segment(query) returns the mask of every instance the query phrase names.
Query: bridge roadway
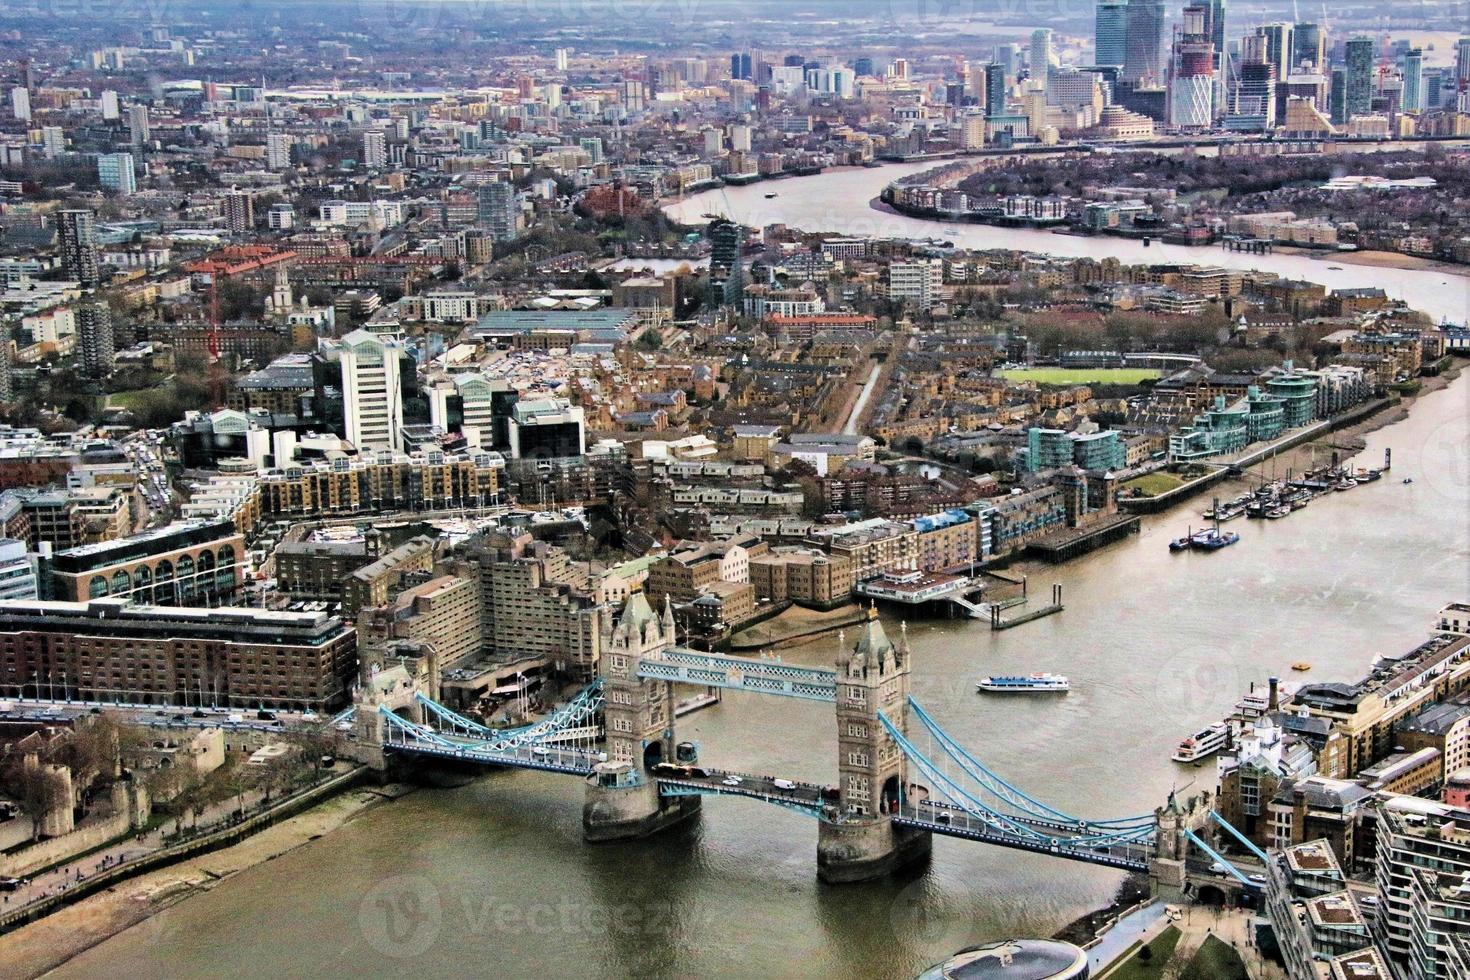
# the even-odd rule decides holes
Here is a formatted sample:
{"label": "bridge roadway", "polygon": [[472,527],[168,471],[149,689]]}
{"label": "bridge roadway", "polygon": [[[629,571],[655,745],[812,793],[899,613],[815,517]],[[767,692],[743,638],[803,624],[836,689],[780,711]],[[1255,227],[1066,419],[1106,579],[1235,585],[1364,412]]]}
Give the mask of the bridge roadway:
{"label": "bridge roadway", "polygon": [[517,744],[506,747],[493,747],[486,741],[463,736],[435,733],[440,741],[403,737],[391,737],[383,743],[385,751],[431,756],[481,764],[585,776],[592,773],[595,765],[606,757],[603,753],[551,744]]}
{"label": "bridge roadway", "polygon": [[[916,804],[904,804],[893,817],[895,824],[926,830],[938,834],[1071,859],[1129,871],[1147,871],[1154,848],[1148,843],[1068,846],[1063,838],[1053,836],[1048,840],[1032,839],[951,804],[927,801]],[[1017,823],[1037,825],[1039,832],[1053,834],[1061,828],[1077,833],[1077,828],[1048,822],[1017,819]]]}
{"label": "bridge roadway", "polygon": [[717,795],[739,796],[783,806],[818,816],[822,814],[826,806],[835,804],[838,797],[838,789],[809,783],[781,779],[790,786],[777,786],[777,777],[719,770],[701,767],[690,767],[705,775],[667,775],[654,773],[662,796]]}

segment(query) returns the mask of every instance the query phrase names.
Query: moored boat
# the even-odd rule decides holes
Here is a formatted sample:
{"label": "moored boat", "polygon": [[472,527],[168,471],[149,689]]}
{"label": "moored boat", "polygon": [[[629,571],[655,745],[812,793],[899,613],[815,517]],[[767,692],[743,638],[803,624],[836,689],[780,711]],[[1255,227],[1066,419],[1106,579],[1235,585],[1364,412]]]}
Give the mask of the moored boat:
{"label": "moored boat", "polygon": [[1183,763],[1197,763],[1225,748],[1229,743],[1230,727],[1224,723],[1217,723],[1206,728],[1192,736],[1181,741],[1172,757],[1173,761]]}

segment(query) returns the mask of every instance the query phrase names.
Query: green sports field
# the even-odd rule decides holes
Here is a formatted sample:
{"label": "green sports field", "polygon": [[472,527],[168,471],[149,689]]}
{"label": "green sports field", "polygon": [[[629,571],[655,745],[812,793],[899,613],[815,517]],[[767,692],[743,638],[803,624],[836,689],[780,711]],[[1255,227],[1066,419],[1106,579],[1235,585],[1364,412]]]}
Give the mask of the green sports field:
{"label": "green sports field", "polygon": [[1102,384],[1137,385],[1144,381],[1158,378],[1160,373],[1157,369],[1135,368],[1068,369],[1063,368],[1029,368],[1003,371],[1001,376],[1012,381],[1030,381],[1038,384],[1062,386],[1082,384]]}

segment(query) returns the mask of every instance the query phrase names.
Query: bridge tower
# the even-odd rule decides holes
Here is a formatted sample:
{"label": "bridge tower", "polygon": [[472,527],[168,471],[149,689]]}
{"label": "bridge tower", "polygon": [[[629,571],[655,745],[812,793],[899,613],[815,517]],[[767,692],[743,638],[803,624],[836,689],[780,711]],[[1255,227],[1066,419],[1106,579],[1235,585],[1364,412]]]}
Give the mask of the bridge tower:
{"label": "bridge tower", "polygon": [[912,861],[927,857],[931,844],[929,832],[894,826],[892,817],[901,807],[905,793],[905,756],[879,719],[880,711],[906,735],[910,661],[905,629],[897,646],[888,637],[872,608],[853,649],[842,646],[837,654],[836,715],[838,730],[838,766],[840,777],[838,814],[820,820],[818,839],[818,872],[821,879],[833,884],[878,878]]}
{"label": "bridge tower", "polygon": [[1181,805],[1176,795],[1171,793],[1166,805],[1156,810],[1155,852],[1149,863],[1149,873],[1151,890],[1155,896],[1166,899],[1178,899],[1185,894],[1188,875],[1187,862],[1191,845],[1185,835],[1186,831],[1203,833],[1208,819],[1209,793],[1191,797]]}
{"label": "bridge tower", "polygon": [[655,832],[697,811],[698,797],[661,798],[651,771],[656,764],[674,759],[674,701],[670,682],[638,677],[642,658],[656,655],[675,645],[675,622],[667,599],[662,615],[655,614],[644,593],[632,594],[601,656],[604,722],[608,761],[599,764],[588,780],[583,816],[584,836],[588,841],[608,841],[642,837]]}

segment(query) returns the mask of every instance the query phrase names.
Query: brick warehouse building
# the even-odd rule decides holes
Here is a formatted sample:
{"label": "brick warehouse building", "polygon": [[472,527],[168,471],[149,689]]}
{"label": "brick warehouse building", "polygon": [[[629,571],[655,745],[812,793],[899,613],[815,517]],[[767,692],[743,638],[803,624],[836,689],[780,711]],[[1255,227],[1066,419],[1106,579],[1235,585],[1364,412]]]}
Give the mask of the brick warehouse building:
{"label": "brick warehouse building", "polygon": [[0,602],[0,693],[13,697],[64,696],[86,700],[329,711],[346,705],[357,665],[355,631],[338,617],[321,612],[289,612],[242,608],[196,608],[133,606],[118,597],[81,603],[23,600]]}

